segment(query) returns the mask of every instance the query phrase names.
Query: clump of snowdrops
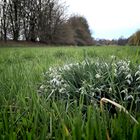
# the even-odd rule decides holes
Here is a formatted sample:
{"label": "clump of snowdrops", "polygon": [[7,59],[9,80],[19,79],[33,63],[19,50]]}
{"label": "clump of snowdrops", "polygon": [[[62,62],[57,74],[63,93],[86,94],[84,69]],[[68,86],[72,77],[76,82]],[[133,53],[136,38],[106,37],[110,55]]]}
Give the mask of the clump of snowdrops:
{"label": "clump of snowdrops", "polygon": [[87,59],[82,62],[76,63],[67,64],[61,67],[50,68],[47,72],[43,74],[44,76],[44,80],[38,90],[39,94],[47,98],[45,99],[47,100],[51,99],[56,100],[65,100],[66,102],[73,101],[79,101],[80,97],[84,97],[84,102],[83,100],[84,105],[87,105],[92,104],[96,106],[98,105],[100,100],[104,97],[121,104],[127,108],[129,109],[134,107],[134,109],[138,111],[138,106],[140,102],[140,65],[135,65],[128,60],[117,60],[113,57],[108,61],[98,59],[94,60]]}

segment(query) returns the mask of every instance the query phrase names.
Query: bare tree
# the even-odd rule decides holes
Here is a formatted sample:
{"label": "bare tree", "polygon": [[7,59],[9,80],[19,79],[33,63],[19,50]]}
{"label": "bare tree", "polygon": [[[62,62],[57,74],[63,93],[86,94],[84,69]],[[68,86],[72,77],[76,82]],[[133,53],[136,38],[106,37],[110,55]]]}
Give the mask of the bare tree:
{"label": "bare tree", "polygon": [[11,27],[11,33],[13,37],[13,40],[17,41],[19,37],[20,33],[21,23],[21,15],[22,11],[21,6],[21,1],[19,0],[9,0],[9,12],[8,10],[9,15],[9,19],[11,24],[10,23]]}
{"label": "bare tree", "polygon": [[60,26],[64,24],[66,20],[66,13],[65,15],[66,8],[65,4],[60,3],[60,1],[58,0],[46,0],[45,3],[42,3],[42,7],[40,12],[41,12],[40,16],[40,20],[38,25],[39,27],[39,36],[40,40],[44,42],[44,41],[48,43],[53,43],[54,41],[54,36],[56,36],[57,29],[58,31],[60,27]]}
{"label": "bare tree", "polygon": [[61,24],[63,24],[66,18],[65,17],[65,8],[66,8],[65,4],[59,2],[61,1],[57,0],[21,0],[22,12],[22,33],[25,39],[27,40],[36,41],[36,40],[38,37],[40,41],[49,43],[53,43],[54,41],[54,36],[56,33]]}
{"label": "bare tree", "polygon": [[79,16],[75,16],[68,19],[67,16],[66,12],[67,8],[66,4],[61,1],[63,0],[2,0],[3,4],[1,7],[1,19],[0,17],[1,25],[1,35],[5,41],[10,34],[12,39],[16,41],[20,39],[24,39],[28,41],[37,41],[35,40],[39,39],[39,41],[44,42],[50,44],[50,43],[59,44],[69,44],[84,45],[88,45],[92,44],[92,39],[91,35],[87,21],[84,17]]}
{"label": "bare tree", "polygon": [[7,39],[7,32],[9,23],[8,20],[8,12],[7,14],[8,10],[8,6],[9,6],[7,2],[7,0],[1,0],[0,11],[1,11],[0,16],[0,21],[1,25],[0,23],[1,27],[0,25],[1,29],[1,39],[6,41]]}

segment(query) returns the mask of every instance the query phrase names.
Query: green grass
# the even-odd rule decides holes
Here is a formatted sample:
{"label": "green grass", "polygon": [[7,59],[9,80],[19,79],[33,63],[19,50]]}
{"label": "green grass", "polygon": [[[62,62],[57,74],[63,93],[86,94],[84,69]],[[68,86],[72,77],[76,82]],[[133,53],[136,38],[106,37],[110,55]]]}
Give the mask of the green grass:
{"label": "green grass", "polygon": [[[0,48],[0,115],[0,139],[29,139],[27,140],[36,139],[56,139],[60,140],[65,139],[79,140],[84,139],[88,140],[93,139],[101,140],[107,139],[107,131],[108,129],[109,136],[113,139],[126,139],[135,140],[140,137],[140,125],[135,124],[128,116],[123,113],[121,113],[114,118],[110,119],[107,113],[102,112],[94,107],[90,105],[87,108],[86,116],[83,116],[82,109],[83,104],[81,99],[75,102],[74,101],[72,106],[66,104],[66,102],[62,100],[55,101],[50,100],[46,101],[46,98],[41,97],[36,93],[43,79],[43,73],[47,71],[51,67],[55,67],[70,63],[83,61],[87,57],[95,60],[99,57],[102,59],[108,60],[113,55],[120,59],[128,59],[136,65],[140,64],[140,48],[134,47],[95,47],[91,48],[87,47],[82,48],[82,47],[57,47],[38,47],[40,48],[29,47],[29,48],[18,45],[18,47],[14,47]],[[137,118],[140,123],[139,117]]]}

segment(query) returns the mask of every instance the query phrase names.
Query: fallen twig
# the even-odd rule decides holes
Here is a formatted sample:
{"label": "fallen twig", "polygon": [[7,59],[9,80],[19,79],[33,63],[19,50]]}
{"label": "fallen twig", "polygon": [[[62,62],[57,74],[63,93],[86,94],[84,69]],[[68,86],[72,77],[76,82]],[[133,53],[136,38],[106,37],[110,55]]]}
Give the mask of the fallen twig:
{"label": "fallen twig", "polygon": [[106,98],[102,98],[100,101],[100,106],[102,111],[103,109],[103,101],[104,103],[108,103],[108,102],[120,109],[120,111],[123,110],[126,114],[130,116],[133,121],[137,124],[139,124],[139,122],[126,110],[125,107],[124,107],[121,105],[111,100]]}

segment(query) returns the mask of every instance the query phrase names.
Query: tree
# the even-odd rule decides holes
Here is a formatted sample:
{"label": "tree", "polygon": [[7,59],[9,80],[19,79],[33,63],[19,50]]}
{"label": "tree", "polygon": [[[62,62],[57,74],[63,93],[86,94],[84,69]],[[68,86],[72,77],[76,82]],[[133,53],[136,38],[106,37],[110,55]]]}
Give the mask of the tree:
{"label": "tree", "polygon": [[0,11],[1,11],[0,16],[0,21],[1,25],[0,23],[1,33],[1,39],[6,41],[7,39],[7,32],[9,23],[8,18],[8,12],[7,14],[8,10],[8,6],[9,6],[7,2],[7,0],[1,0]]}
{"label": "tree", "polygon": [[140,30],[139,30],[131,36],[129,38],[129,42],[128,40],[129,45],[136,45],[136,46],[140,45]]}
{"label": "tree", "polygon": [[74,32],[74,38],[76,45],[92,45],[93,43],[93,38],[92,38],[88,23],[85,17],[79,16],[72,16],[74,17],[70,17],[68,21],[72,28]]}
{"label": "tree", "polygon": [[117,44],[121,46],[123,46],[127,44],[128,43],[128,39],[123,38],[125,37],[121,37],[118,39],[118,43]]}
{"label": "tree", "polygon": [[[58,35],[59,36],[58,32],[60,31],[61,25],[63,26],[66,21],[66,15],[65,13],[66,9],[66,5],[62,3],[61,4],[59,0],[50,0],[46,1],[46,3],[42,3],[42,7],[40,13],[40,17],[39,17],[40,19],[38,23],[39,29],[39,37],[40,41],[44,42],[51,43],[55,42],[55,39],[56,39]],[[55,35],[55,38],[54,37]]]}
{"label": "tree", "polygon": [[19,37],[20,34],[21,22],[22,19],[21,18],[22,11],[21,0],[9,0],[9,7],[8,11],[9,17],[11,28],[11,33],[13,37],[13,40],[17,41]]}
{"label": "tree", "polygon": [[39,8],[39,4],[40,4],[38,0],[23,0],[23,10],[22,14],[23,26],[24,35],[27,41],[29,40],[32,41],[36,41],[37,35],[37,28],[38,30],[37,24],[39,20],[38,17],[40,16],[38,16],[40,13]]}
{"label": "tree", "polygon": [[75,45],[74,37],[74,33],[70,25],[68,24],[70,23],[65,22],[67,23],[64,23],[58,27],[58,28],[55,33],[53,39],[54,39],[53,43],[55,44],[64,45]]}
{"label": "tree", "polygon": [[2,0],[3,4],[0,8],[1,8],[1,16],[0,20],[1,34],[1,39],[6,40],[8,36],[11,39],[16,40],[14,41],[21,40],[34,41],[39,40],[40,42],[44,42],[50,44],[63,44],[82,45],[89,45],[93,44],[93,38],[91,37],[91,33],[87,21],[84,17],[80,16],[76,16],[70,17],[68,20],[66,12],[67,7],[65,3],[62,2],[62,0]]}

